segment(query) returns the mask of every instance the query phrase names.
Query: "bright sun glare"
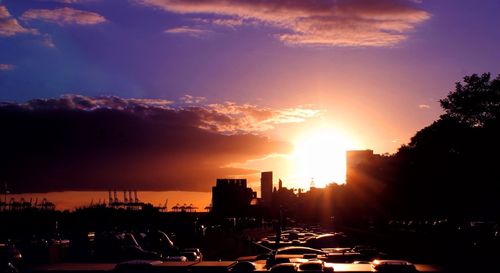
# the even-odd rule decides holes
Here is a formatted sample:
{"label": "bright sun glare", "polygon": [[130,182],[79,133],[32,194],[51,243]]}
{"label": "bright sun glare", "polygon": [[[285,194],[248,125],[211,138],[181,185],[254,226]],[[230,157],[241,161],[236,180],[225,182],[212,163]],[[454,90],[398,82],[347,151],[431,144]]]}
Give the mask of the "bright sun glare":
{"label": "bright sun glare", "polygon": [[293,155],[295,166],[294,173],[294,178],[302,181],[301,188],[308,188],[312,179],[316,187],[323,187],[327,184],[332,182],[341,183],[345,183],[346,161],[346,150],[355,149],[355,146],[350,138],[347,137],[335,129],[327,128],[311,132],[300,137],[294,142],[295,146]]}

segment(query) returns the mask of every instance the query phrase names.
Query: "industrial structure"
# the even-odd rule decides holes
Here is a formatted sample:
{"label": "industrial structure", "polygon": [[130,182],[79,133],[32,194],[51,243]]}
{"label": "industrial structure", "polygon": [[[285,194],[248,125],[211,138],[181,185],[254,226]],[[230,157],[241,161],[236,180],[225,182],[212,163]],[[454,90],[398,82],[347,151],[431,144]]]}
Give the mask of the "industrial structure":
{"label": "industrial structure", "polygon": [[32,209],[45,210],[55,210],[55,204],[47,200],[47,198],[43,198],[41,202],[39,202],[37,197],[34,201],[31,197],[29,201],[28,201],[21,197],[18,201],[14,198],[10,198],[9,202],[5,201],[0,201],[0,211],[19,211]]}
{"label": "industrial structure", "polygon": [[123,200],[118,199],[118,194],[116,190],[109,190],[108,193],[108,202],[107,206],[110,207],[117,208],[121,208],[135,210],[139,210],[143,208],[146,204],[145,203],[140,201],[138,197],[137,190],[124,190],[123,193]]}

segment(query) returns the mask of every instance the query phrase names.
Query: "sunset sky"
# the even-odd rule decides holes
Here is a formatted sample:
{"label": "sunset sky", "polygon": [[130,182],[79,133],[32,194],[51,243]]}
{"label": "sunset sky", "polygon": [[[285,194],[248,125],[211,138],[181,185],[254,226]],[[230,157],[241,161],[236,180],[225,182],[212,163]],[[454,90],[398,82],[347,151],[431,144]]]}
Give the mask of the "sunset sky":
{"label": "sunset sky", "polygon": [[467,1],[449,0],[191,0],[0,0],[0,102],[0,122],[5,129],[0,137],[2,152],[0,179],[11,181],[17,191],[100,190],[138,186],[146,190],[164,190],[209,191],[216,177],[248,177],[257,190],[258,172],[270,169],[290,187],[308,187],[312,177],[319,186],[331,181],[344,182],[345,149],[372,149],[377,153],[393,153],[420,129],[430,124],[442,113],[438,101],[454,88],[454,83],[473,73],[500,73],[500,0]]}

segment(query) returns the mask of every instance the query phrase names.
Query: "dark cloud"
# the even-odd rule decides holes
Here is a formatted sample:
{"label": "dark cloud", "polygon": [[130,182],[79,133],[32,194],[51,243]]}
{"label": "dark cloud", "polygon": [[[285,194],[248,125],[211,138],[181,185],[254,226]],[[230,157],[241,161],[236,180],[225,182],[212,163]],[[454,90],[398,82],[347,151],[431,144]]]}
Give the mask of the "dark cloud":
{"label": "dark cloud", "polygon": [[[237,120],[250,118],[240,112],[238,117],[209,106],[203,107],[174,108],[171,101],[139,99],[124,99],[116,97],[90,97],[70,95],[56,99],[34,100],[22,104],[0,103],[0,123],[2,130],[0,137],[0,167],[1,179],[9,183],[14,191],[21,192],[72,190],[91,190],[115,188],[136,188],[142,190],[195,190],[208,191],[217,177],[248,174],[256,171],[228,167],[231,163],[244,161],[275,153],[289,153],[291,148],[288,143],[273,141],[265,137],[249,133],[243,129],[231,133],[219,131],[220,124],[238,124]],[[268,120],[272,116],[257,113],[258,118]],[[237,111],[237,105],[232,104],[231,111]],[[241,109],[248,109],[248,105]]]}

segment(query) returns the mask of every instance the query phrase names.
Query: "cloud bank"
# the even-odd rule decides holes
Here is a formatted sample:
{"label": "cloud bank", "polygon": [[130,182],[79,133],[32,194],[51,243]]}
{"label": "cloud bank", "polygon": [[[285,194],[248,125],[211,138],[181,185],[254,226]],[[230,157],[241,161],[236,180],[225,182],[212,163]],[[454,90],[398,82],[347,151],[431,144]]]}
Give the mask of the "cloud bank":
{"label": "cloud bank", "polygon": [[0,172],[15,192],[26,192],[72,190],[105,190],[111,188],[136,188],[142,190],[193,190],[208,191],[217,177],[251,174],[256,171],[231,167],[231,163],[263,157],[270,154],[285,154],[291,152],[291,144],[251,133],[267,129],[282,122],[295,122],[313,115],[314,110],[302,109],[268,109],[250,105],[240,105],[233,103],[180,107],[171,101],[152,99],[126,99],[115,97],[90,97],[75,95],[68,95],[55,99],[39,99],[21,103],[0,103],[0,122],[3,132],[0,136]]}
{"label": "cloud bank", "polygon": [[288,44],[297,45],[350,46],[390,46],[407,39],[407,34],[419,24],[429,19],[430,15],[425,11],[420,9],[417,2],[406,0],[315,0],[311,1],[297,0],[278,0],[274,1],[258,0],[194,0],[190,1],[178,0],[134,0],[139,4],[164,10],[170,12],[184,14],[203,14],[219,16],[218,25],[229,24],[236,26],[241,24],[245,21],[255,21],[274,26],[284,30],[277,36],[280,40]]}

